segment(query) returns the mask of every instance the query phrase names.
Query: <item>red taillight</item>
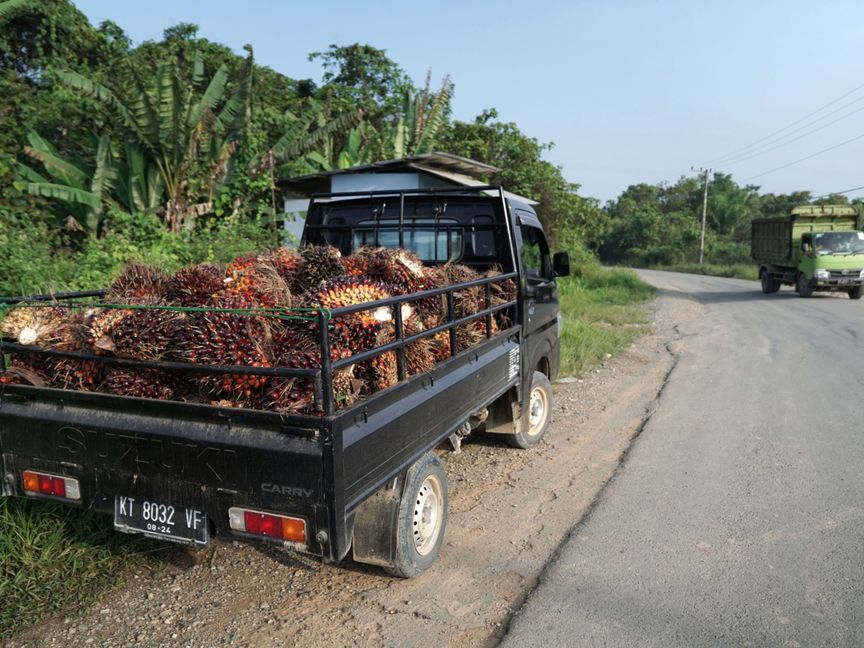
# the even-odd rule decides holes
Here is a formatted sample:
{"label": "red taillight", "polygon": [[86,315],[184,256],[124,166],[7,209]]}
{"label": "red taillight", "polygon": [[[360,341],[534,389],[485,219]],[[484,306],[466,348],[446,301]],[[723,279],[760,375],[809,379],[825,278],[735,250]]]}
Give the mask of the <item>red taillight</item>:
{"label": "red taillight", "polygon": [[63,498],[76,500],[80,499],[80,491],[78,482],[76,479],[32,471],[27,470],[22,472],[22,482],[25,492]]}
{"label": "red taillight", "polygon": [[250,534],[305,544],[306,540],[306,524],[304,519],[233,507],[229,511],[229,524],[232,529]]}

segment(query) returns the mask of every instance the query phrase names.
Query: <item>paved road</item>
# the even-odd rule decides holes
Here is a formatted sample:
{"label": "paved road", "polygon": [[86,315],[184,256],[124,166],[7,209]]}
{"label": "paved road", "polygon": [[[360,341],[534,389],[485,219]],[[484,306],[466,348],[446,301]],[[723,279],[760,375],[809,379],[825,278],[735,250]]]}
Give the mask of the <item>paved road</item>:
{"label": "paved road", "polygon": [[657,408],[590,514],[580,523],[509,630],[504,646],[864,646],[864,303],[825,295],[803,300],[786,288],[776,295],[763,296],[754,282],[645,271],[642,276],[670,297],[702,302],[701,318],[680,323],[681,339],[674,347],[679,359],[657,403]]}

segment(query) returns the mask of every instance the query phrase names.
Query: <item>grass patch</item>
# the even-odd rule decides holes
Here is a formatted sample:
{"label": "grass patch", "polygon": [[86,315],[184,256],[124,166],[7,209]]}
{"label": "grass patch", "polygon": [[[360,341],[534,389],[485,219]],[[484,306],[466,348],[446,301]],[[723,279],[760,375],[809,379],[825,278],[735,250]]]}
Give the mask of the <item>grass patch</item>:
{"label": "grass patch", "polygon": [[654,269],[661,270],[694,274],[698,274],[729,278],[736,278],[748,280],[757,280],[758,278],[756,265],[752,264],[719,265],[709,264],[683,264],[681,265],[655,267]]}
{"label": "grass patch", "polygon": [[127,536],[114,531],[110,516],[67,506],[18,498],[0,498],[0,601],[0,640],[6,639],[50,614],[90,603],[108,586],[116,582],[119,575],[148,561],[143,552],[162,549],[144,538]]}
{"label": "grass patch", "polygon": [[561,375],[577,375],[606,358],[607,354],[615,355],[648,331],[648,321],[641,304],[653,298],[655,291],[653,287],[641,281],[633,271],[624,269],[593,269],[590,273],[559,280],[560,307],[564,320],[561,344]]}

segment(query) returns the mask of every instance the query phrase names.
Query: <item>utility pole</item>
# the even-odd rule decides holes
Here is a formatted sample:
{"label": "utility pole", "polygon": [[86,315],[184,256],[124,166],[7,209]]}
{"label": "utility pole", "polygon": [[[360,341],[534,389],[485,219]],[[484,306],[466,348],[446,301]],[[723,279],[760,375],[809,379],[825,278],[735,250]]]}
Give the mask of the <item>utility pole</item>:
{"label": "utility pole", "polygon": [[[701,231],[700,246],[699,265],[703,265],[704,253],[704,245],[706,225],[707,207],[707,202],[709,179],[710,169],[699,170],[704,172],[704,184],[703,199],[702,214]],[[695,171],[693,167],[690,168]]]}

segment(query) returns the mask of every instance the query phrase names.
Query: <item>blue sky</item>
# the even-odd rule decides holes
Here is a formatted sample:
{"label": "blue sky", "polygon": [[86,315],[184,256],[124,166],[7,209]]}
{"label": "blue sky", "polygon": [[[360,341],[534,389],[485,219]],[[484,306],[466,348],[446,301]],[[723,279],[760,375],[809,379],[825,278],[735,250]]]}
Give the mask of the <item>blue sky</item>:
{"label": "blue sky", "polygon": [[[799,123],[794,122],[863,84],[861,25],[864,21],[864,3],[841,0],[812,1],[594,0],[516,2],[498,1],[416,3],[356,1],[299,2],[160,0],[137,3],[80,0],[75,3],[96,24],[107,18],[117,22],[135,42],[160,38],[164,28],[180,22],[197,22],[200,35],[240,51],[244,42],[254,45],[257,61],[293,78],[321,78],[320,65],[306,61],[307,54],[334,44],[367,43],[384,50],[421,86],[430,67],[436,84],[447,73],[455,83],[453,117],[469,121],[485,108],[496,107],[502,120],[515,121],[524,133],[556,145],[545,157],[562,168],[567,179],[582,185],[581,193],[608,201],[635,182],[673,182],[694,167],[712,167],[776,193],[808,188],[817,195],[864,185],[864,138],[783,169],[760,175],[864,133],[864,105],[864,87]],[[789,128],[734,157],[722,158],[792,124]]]}

